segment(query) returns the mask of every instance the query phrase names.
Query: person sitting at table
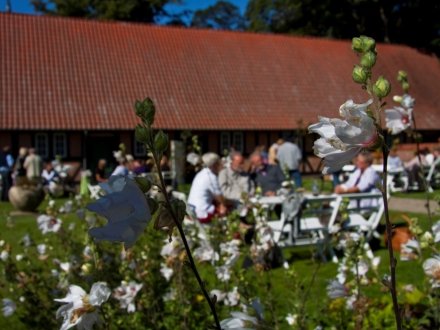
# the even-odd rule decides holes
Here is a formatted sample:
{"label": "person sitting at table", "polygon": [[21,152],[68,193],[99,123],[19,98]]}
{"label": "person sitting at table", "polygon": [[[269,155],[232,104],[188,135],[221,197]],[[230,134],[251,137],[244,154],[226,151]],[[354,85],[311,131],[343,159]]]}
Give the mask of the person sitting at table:
{"label": "person sitting at table", "polygon": [[[344,183],[336,186],[334,190],[335,193],[340,194],[354,193],[379,192],[377,185],[380,181],[380,177],[371,165],[373,164],[373,155],[369,152],[365,151],[358,154],[355,160],[356,169],[350,176],[348,180]],[[375,203],[371,200],[366,199],[361,201],[361,207],[366,207],[371,206]]]}
{"label": "person sitting at table", "polygon": [[251,179],[249,174],[245,172],[244,168],[245,160],[243,156],[240,152],[234,151],[230,156],[231,161],[229,165],[221,170],[218,177],[220,188],[224,197],[232,201],[236,207],[240,204],[240,201],[243,197],[243,195],[250,195],[253,191],[253,183]]}
{"label": "person sitting at table", "polygon": [[188,198],[188,206],[192,208],[198,220],[202,223],[210,223],[215,215],[224,216],[227,212],[227,201],[223,195],[218,182],[218,175],[223,166],[220,158],[216,153],[210,152],[202,155],[202,162],[205,167],[197,173],[193,180]]}
{"label": "person sitting at table", "polygon": [[254,181],[255,187],[260,187],[262,195],[267,196],[275,196],[278,190],[282,187],[282,183],[287,179],[278,164],[270,164],[264,163],[261,153],[257,153],[253,153],[250,157],[251,167],[251,177]]}

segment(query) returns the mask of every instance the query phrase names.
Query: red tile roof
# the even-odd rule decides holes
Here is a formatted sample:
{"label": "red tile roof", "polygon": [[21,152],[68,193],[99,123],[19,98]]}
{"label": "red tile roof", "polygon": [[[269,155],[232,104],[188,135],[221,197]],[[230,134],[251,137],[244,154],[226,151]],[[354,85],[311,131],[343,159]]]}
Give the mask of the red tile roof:
{"label": "red tile roof", "polygon": [[[306,123],[316,122],[318,115],[337,117],[339,106],[349,98],[361,103],[367,99],[366,94],[351,79],[351,70],[357,60],[349,41],[342,41],[277,35],[164,27],[117,22],[102,22],[54,17],[4,14],[0,15],[0,129],[131,129],[138,122],[132,110],[135,100],[151,96],[158,108],[156,126],[166,129],[293,129],[300,118]],[[408,47],[382,44],[378,46],[379,58],[374,71],[386,75],[394,84],[397,71],[402,69],[408,72],[416,105],[417,127],[424,129],[440,129],[440,116],[436,115],[440,105],[440,66],[437,58],[428,56]],[[401,94],[400,88],[396,88],[395,93]]]}

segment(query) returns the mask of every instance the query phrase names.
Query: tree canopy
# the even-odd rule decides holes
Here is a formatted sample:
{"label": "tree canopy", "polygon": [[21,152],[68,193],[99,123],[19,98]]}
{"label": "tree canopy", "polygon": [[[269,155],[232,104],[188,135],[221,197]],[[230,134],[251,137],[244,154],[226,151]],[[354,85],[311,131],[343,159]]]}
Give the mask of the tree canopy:
{"label": "tree canopy", "polygon": [[129,21],[152,23],[160,16],[168,16],[168,13],[164,10],[164,6],[168,3],[177,1],[169,0],[108,0],[104,1],[100,0],[31,0],[36,11],[51,15],[78,17],[83,17],[101,19]]}
{"label": "tree canopy", "polygon": [[249,31],[260,32],[287,33],[343,39],[349,39],[354,36],[364,34],[372,37],[380,42],[403,43],[427,51],[440,54],[440,2],[416,0],[390,0],[386,1],[372,0],[340,0],[336,1],[328,0],[249,0],[245,16],[247,20]]}
{"label": "tree canopy", "polygon": [[228,2],[224,1],[219,1],[214,5],[209,7],[203,10],[197,10],[194,14],[192,19],[191,26],[196,27],[219,29],[236,30],[244,30],[245,26],[246,26],[244,17],[242,16],[238,7]]}

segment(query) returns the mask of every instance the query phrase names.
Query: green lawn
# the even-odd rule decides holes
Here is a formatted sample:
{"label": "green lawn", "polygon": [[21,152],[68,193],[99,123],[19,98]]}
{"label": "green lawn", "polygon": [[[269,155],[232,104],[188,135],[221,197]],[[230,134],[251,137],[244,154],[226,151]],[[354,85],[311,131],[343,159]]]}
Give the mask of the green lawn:
{"label": "green lawn", "polygon": [[[323,302],[327,301],[326,287],[330,279],[334,278],[337,272],[337,265],[331,262],[322,263],[313,258],[316,251],[312,248],[288,248],[283,251],[284,257],[289,262],[297,280],[296,293],[304,296],[306,300],[305,312],[311,319],[318,318],[323,308]],[[1,239],[12,245],[14,253],[20,253],[24,250],[19,241],[26,233],[30,234],[35,242],[50,242],[61,260],[64,248],[61,240],[54,239],[53,235],[43,236],[37,228],[34,215],[10,215],[13,210],[11,204],[2,202],[0,206],[0,225]],[[264,276],[271,288],[272,297],[261,297],[261,299],[272,299],[281,325],[284,321],[280,315],[287,315],[291,310],[293,304],[289,302],[292,298],[293,291],[287,292],[285,287],[289,287],[291,279],[286,277],[286,273],[283,267],[266,272]],[[406,262],[398,262],[397,275],[398,284],[418,284],[423,283],[425,278],[421,265],[416,260]],[[380,256],[382,260],[378,271],[381,276],[388,274],[388,253],[384,246],[383,242],[379,242],[378,247],[375,251],[375,255]],[[363,288],[371,298],[378,298],[384,295],[383,286],[377,285]],[[7,319],[0,317],[0,328],[4,329],[11,322],[16,322],[14,329],[22,329],[15,316]],[[71,223],[78,223],[76,215],[62,215],[64,229]],[[418,214],[410,214],[410,216],[419,218],[421,226],[427,229],[429,225],[426,215]],[[398,212],[392,212],[390,216],[393,223],[403,223],[404,221]],[[250,281],[261,275],[255,275],[252,270],[248,270],[244,276]],[[83,227],[77,226],[70,235],[83,235]],[[2,297],[9,294],[3,290],[8,286],[1,282],[0,289]],[[44,202],[38,211],[43,212],[48,202]],[[213,275],[208,272],[207,276],[210,283]],[[66,200],[58,200],[57,204],[62,205]],[[312,276],[316,271],[316,278],[312,281]],[[47,313],[54,313],[56,310],[51,310]],[[306,187],[310,181],[306,179]]]}

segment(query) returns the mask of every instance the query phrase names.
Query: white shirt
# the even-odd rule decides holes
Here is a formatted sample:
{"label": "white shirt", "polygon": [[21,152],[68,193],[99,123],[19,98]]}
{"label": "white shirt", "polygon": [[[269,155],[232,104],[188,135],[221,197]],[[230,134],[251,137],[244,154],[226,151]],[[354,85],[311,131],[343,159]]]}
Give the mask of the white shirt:
{"label": "white shirt", "polygon": [[[371,167],[366,168],[362,174],[360,169],[356,169],[350,176],[346,183],[342,184],[347,188],[352,188],[356,186],[360,192],[379,192],[379,189],[375,186],[379,183],[380,178],[376,171]],[[368,207],[377,205],[377,201],[368,199],[362,199],[360,207]]]}
{"label": "white shirt", "polygon": [[222,195],[219,185],[218,179],[216,175],[208,168],[204,168],[199,172],[197,173],[192,183],[188,199],[188,204],[194,207],[197,218],[201,218],[202,219],[207,217],[209,213],[213,213],[215,211],[215,207],[213,203],[214,197],[216,195]]}

